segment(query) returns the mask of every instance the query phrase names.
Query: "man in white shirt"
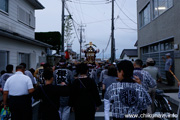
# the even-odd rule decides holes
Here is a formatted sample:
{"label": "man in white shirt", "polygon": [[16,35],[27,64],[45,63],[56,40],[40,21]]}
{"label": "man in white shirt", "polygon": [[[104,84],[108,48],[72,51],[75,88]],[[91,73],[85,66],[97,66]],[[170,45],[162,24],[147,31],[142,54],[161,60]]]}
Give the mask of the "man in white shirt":
{"label": "man in white shirt", "polygon": [[28,95],[34,91],[33,85],[31,80],[28,76],[24,75],[24,67],[20,65],[16,67],[16,73],[7,79],[7,80],[4,87],[3,98],[4,108],[6,108],[8,96],[9,94],[9,103],[8,103],[11,113],[11,120],[32,120],[32,112],[31,101],[31,97],[32,96]]}

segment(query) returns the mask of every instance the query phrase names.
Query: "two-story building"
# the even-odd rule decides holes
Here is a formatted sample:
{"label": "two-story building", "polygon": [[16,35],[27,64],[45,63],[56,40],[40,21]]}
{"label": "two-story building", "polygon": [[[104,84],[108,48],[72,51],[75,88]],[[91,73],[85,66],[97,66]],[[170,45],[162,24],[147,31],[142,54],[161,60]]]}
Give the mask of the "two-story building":
{"label": "two-story building", "polygon": [[180,73],[179,75],[180,69],[180,52],[179,48],[180,40],[180,10],[180,0],[137,0],[137,4],[138,24],[138,56],[145,62],[148,57],[155,59],[156,63],[156,65],[160,70],[162,77],[165,78],[165,72],[164,68],[165,64],[161,56],[165,56],[166,53],[171,53],[171,57],[173,58],[174,64],[174,71],[178,78],[180,78]]}
{"label": "two-story building", "polygon": [[27,68],[36,68],[37,64],[43,61],[45,62],[46,61],[45,57],[47,48],[51,47],[50,45],[40,42],[39,41],[34,39],[35,37],[35,10],[37,10],[44,9],[43,5],[36,0],[0,0],[0,71],[5,69],[5,68],[7,64],[11,64],[15,66],[22,62],[26,63],[27,64]]}

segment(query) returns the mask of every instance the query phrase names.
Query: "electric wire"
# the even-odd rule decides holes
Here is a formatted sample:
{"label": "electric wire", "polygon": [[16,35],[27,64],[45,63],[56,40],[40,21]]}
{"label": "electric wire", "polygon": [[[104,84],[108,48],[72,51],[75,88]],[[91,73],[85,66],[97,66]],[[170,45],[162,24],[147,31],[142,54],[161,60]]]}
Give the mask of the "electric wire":
{"label": "electric wire", "polygon": [[105,19],[107,20],[102,20],[90,22],[84,23],[82,24],[92,24],[102,22],[110,21],[110,19]]}
{"label": "electric wire", "polygon": [[80,24],[74,20],[70,11],[66,3],[65,6],[65,7],[69,15],[71,15],[72,20],[76,23],[76,25],[80,26]]}
{"label": "electric wire", "polygon": [[79,17],[82,22],[82,20],[81,15],[78,14],[79,12],[78,13],[79,10],[77,8],[75,3],[73,2],[74,7],[76,10]]}
{"label": "electric wire", "polygon": [[[82,16],[82,17],[85,23],[85,20],[82,10],[83,12],[81,4],[79,4]],[[83,22],[82,20],[81,22]]]}
{"label": "electric wire", "polygon": [[96,3],[94,2],[104,2],[102,3],[106,2],[104,0],[100,1],[84,1],[80,0],[82,1],[78,0],[74,0],[76,1],[85,2],[93,3],[92,2]]}
{"label": "electric wire", "polygon": [[131,29],[135,29],[133,28],[127,24],[122,20],[120,16],[118,16],[118,19],[127,27]]}
{"label": "electric wire", "polygon": [[105,53],[107,49],[111,40],[111,36],[113,35],[110,35],[109,40],[105,49],[104,51]]}
{"label": "electric wire", "polygon": [[79,42],[80,42],[79,36],[78,35],[77,30],[74,23],[76,23],[78,26],[79,24],[74,21],[76,20],[73,19],[71,14],[69,10],[67,4],[65,4],[65,7],[67,11],[69,14],[70,15],[71,15],[71,17],[74,29],[76,36]]}
{"label": "electric wire", "polygon": [[137,31],[137,29],[125,28],[116,28],[115,30],[119,29],[132,30]]}
{"label": "electric wire", "polygon": [[111,2],[98,3],[92,3],[82,2],[70,1],[68,2],[72,2],[76,4],[80,4],[93,5],[101,5],[110,3]]}
{"label": "electric wire", "polygon": [[129,17],[120,7],[116,1],[115,2],[117,6],[124,15],[131,21],[136,24],[138,23],[136,22]]}

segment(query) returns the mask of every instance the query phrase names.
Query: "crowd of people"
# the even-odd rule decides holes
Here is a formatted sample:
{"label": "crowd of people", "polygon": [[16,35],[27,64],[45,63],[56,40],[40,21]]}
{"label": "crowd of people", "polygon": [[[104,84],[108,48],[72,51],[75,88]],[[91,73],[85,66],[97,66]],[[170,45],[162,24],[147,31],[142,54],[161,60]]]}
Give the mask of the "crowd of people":
{"label": "crowd of people", "polygon": [[[26,64],[22,63],[16,67],[16,72],[13,72],[13,65],[7,65],[6,72],[3,72],[1,78],[0,82],[3,93],[3,104],[5,109],[9,106],[11,113],[11,120],[32,120],[32,100],[35,101],[40,100],[39,115],[39,119],[46,120],[69,120],[70,113],[72,110],[75,114],[75,120],[94,120],[96,111],[98,110],[102,103],[102,98],[104,101],[104,116],[105,120],[110,120],[109,112],[111,111],[113,120],[119,120],[128,119],[124,117],[127,114],[137,114],[150,113],[150,114],[154,113],[154,105],[155,93],[157,85],[157,81],[161,81],[161,76],[157,67],[155,67],[155,62],[152,58],[148,58],[146,62],[146,67],[143,68],[143,60],[138,59],[133,62],[126,60],[122,60],[121,62],[113,64],[105,63],[99,64],[95,64],[79,63],[77,64],[67,63],[65,59],[61,59],[55,66],[51,66],[47,63],[41,63],[40,67],[35,70],[32,68],[29,70],[26,69]],[[166,69],[171,69],[172,64],[168,54],[166,62],[169,65],[166,65]],[[168,81],[169,84],[172,85],[174,81]],[[98,94],[102,90],[102,97]],[[170,77],[169,72],[167,76]]]}

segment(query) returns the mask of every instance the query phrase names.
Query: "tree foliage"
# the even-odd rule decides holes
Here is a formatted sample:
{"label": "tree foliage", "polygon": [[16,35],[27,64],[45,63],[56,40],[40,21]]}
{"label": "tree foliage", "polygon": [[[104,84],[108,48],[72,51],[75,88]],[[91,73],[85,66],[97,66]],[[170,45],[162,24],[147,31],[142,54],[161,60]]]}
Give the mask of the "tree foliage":
{"label": "tree foliage", "polygon": [[73,34],[72,29],[73,31],[72,19],[70,15],[66,17],[65,22],[64,35],[64,42],[67,44],[72,44],[73,42],[72,38]]}
{"label": "tree foliage", "polygon": [[35,39],[48,44],[53,46],[54,47],[50,49],[55,50],[57,50],[58,52],[59,48],[59,47],[61,44],[60,40],[61,42],[61,34],[58,32],[36,32],[35,35]]}

